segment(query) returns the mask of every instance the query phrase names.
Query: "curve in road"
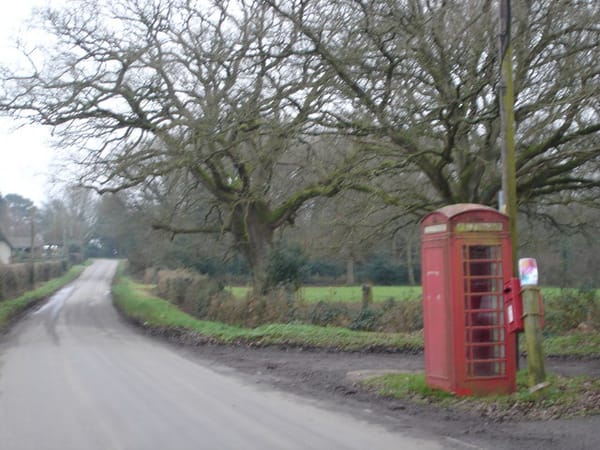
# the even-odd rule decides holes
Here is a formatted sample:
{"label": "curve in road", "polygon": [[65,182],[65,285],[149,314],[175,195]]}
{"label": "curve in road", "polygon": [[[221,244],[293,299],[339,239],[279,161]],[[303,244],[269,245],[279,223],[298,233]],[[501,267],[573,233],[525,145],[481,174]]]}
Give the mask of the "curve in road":
{"label": "curve in road", "polygon": [[122,321],[112,305],[109,287],[117,266],[117,261],[98,260],[84,271],[80,278],[51,298],[45,305],[27,316],[4,336],[0,348],[0,448],[8,450],[48,450],[191,449],[348,449],[449,448],[449,442],[416,430],[399,434],[336,410],[334,406],[271,390],[248,383],[238,376],[213,370],[201,361],[186,358],[172,349],[138,333]]}

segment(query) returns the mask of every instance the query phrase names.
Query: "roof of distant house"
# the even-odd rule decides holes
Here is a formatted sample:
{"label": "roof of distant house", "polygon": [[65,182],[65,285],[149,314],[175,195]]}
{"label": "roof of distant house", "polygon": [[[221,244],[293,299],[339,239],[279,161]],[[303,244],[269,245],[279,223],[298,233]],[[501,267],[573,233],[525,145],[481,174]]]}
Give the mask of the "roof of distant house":
{"label": "roof of distant house", "polygon": [[[11,236],[4,239],[15,249],[27,249],[31,247],[31,236]],[[34,244],[33,242],[34,247],[39,247],[43,246],[44,241],[41,235],[36,234],[34,238]]]}

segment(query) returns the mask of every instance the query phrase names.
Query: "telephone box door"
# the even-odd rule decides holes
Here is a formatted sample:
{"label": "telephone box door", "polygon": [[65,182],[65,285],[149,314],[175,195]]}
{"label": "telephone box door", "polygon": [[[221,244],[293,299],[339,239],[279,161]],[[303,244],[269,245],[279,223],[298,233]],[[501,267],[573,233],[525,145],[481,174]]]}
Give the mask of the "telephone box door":
{"label": "telephone box door", "polygon": [[465,356],[466,378],[474,378],[506,375],[505,320],[503,292],[504,288],[502,246],[500,241],[493,243],[484,244],[463,242],[462,247],[464,299]]}

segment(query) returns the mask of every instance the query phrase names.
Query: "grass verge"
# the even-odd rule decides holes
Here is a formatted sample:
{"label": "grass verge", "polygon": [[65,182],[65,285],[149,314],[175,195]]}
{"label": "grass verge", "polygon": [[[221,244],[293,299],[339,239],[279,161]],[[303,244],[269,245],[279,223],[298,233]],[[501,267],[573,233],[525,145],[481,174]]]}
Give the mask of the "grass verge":
{"label": "grass verge", "polygon": [[546,420],[600,414],[600,380],[588,377],[568,377],[548,375],[550,386],[536,393],[530,393],[527,384],[527,371],[520,371],[517,375],[517,392],[509,395],[482,397],[457,397],[450,393],[427,386],[424,374],[392,374],[368,379],[363,381],[365,385],[376,391],[378,395],[406,400],[414,403],[436,405],[445,409],[459,411],[467,411],[476,415],[498,421],[530,420]]}
{"label": "grass verge", "polygon": [[136,323],[156,332],[176,330],[190,334],[197,334],[218,343],[240,343],[259,346],[270,345],[279,345],[298,346],[353,351],[376,349],[395,351],[418,351],[422,349],[422,339],[420,335],[412,334],[362,332],[337,327],[324,327],[300,324],[270,324],[251,329],[228,325],[218,322],[199,320],[183,312],[169,302],[149,294],[143,285],[135,283],[131,278],[119,275],[113,286],[113,296],[115,304],[122,313]]}
{"label": "grass verge", "polygon": [[[549,356],[556,357],[591,358],[600,358],[600,333],[589,333],[575,332],[570,334],[545,337],[543,343],[544,353]],[[520,348],[526,349],[524,341]]]}
{"label": "grass verge", "polygon": [[63,276],[48,281],[37,288],[22,295],[14,299],[7,300],[0,302],[0,329],[4,328],[9,324],[11,320],[22,312],[49,296],[78,277],[84,269],[84,264],[71,267]]}

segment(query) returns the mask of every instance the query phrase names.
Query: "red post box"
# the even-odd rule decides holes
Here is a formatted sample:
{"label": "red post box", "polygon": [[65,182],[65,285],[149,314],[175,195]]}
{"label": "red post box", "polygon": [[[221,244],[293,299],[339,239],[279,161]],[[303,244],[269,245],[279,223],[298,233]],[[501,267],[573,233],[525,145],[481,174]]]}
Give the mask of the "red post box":
{"label": "red post box", "polygon": [[524,331],[523,312],[523,307],[521,295],[521,287],[520,280],[513,276],[504,286],[504,297],[506,312],[507,328],[509,333],[521,332]]}
{"label": "red post box", "polygon": [[511,278],[513,272],[508,217],[489,207],[475,204],[458,204],[444,207],[427,215],[421,222],[422,236],[422,273],[426,380],[430,386],[462,395],[504,393],[514,392],[516,388],[516,353],[514,336],[509,336],[504,301],[504,286]]}

